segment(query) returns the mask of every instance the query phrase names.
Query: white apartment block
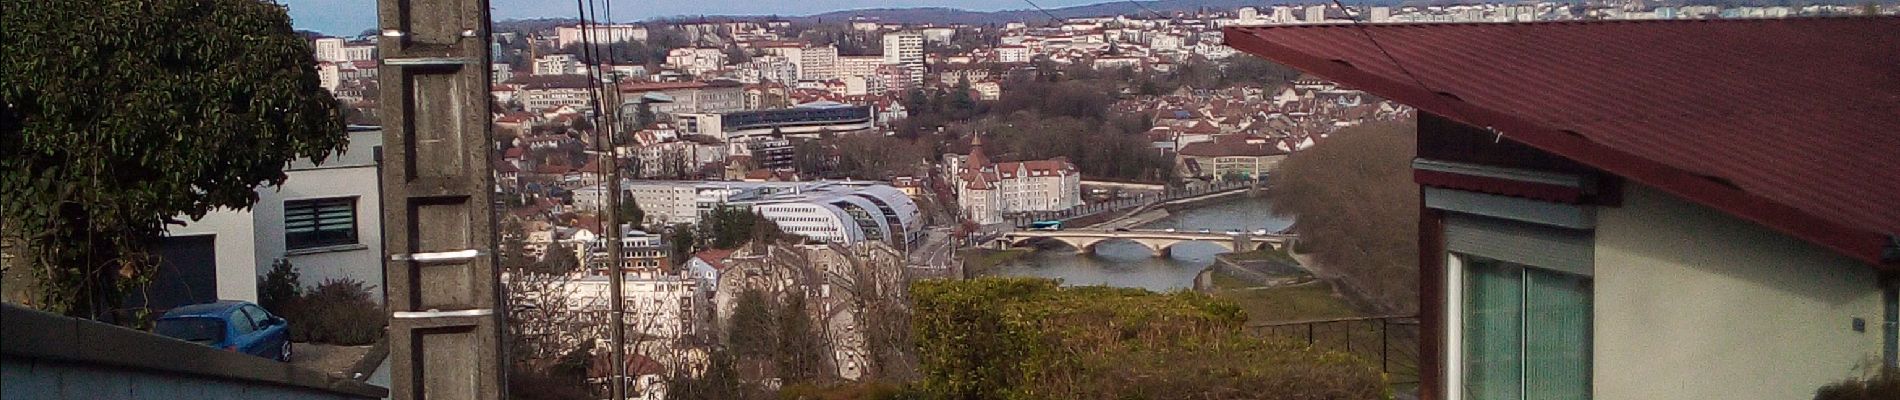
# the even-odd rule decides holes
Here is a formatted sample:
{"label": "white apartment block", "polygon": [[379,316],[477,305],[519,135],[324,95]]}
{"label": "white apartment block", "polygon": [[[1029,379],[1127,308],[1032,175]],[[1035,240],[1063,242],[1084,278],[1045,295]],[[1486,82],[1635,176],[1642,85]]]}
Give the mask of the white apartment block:
{"label": "white apartment block", "polygon": [[513,71],[508,63],[492,63],[490,67],[491,79],[491,83],[497,84],[511,80],[513,77]]}
{"label": "white apartment block", "polygon": [[691,47],[687,48],[677,48],[669,51],[665,63],[693,75],[722,68],[726,62],[726,54],[718,48],[704,47]]}
{"label": "white apartment block", "polygon": [[838,77],[838,52],[835,46],[828,45],[819,47],[808,47],[801,49],[797,57],[799,80],[830,80]]}
{"label": "white apartment block", "polygon": [[330,91],[335,91],[341,83],[341,74],[339,66],[336,63],[325,61],[318,62],[317,69],[320,87]]}
{"label": "white apartment block", "polygon": [[837,67],[836,72],[838,77],[867,77],[874,76],[878,67],[882,65],[884,59],[880,56],[839,56],[837,59]]}
{"label": "white apartment block", "polygon": [[1304,22],[1313,23],[1318,23],[1326,21],[1326,11],[1329,6],[1323,5],[1313,5],[1305,8],[1304,13]]}
{"label": "white apartment block", "polygon": [[342,52],[346,42],[341,38],[328,37],[315,39],[313,42],[314,51],[316,60],[322,62],[340,62],[349,60]]}
{"label": "white apartment block", "polygon": [[631,41],[636,42],[646,42],[648,35],[646,28],[638,25],[631,25],[619,24],[617,25],[594,26],[583,29],[577,26],[561,26],[556,28],[556,46],[563,47],[574,44],[588,43],[590,41],[605,44]]}
{"label": "white apartment block", "polygon": [[998,63],[1026,63],[1031,61],[1033,53],[1028,47],[1022,46],[999,46],[994,49]]}
{"label": "white apartment block", "polygon": [[562,75],[575,74],[577,70],[581,70],[581,64],[578,58],[572,54],[552,54],[539,57],[534,60],[533,67],[533,75]]}
{"label": "white apartment block", "polygon": [[883,51],[882,58],[884,64],[901,65],[908,71],[911,85],[921,85],[924,79],[925,67],[924,50],[925,38],[923,34],[915,32],[891,32],[883,34],[882,41]]}

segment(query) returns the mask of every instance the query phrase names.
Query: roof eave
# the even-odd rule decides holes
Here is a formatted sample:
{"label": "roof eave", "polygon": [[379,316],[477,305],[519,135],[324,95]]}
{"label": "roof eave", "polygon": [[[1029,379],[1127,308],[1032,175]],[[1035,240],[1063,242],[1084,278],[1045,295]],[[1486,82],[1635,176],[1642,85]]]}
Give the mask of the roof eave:
{"label": "roof eave", "polygon": [[1592,142],[1580,135],[1554,129],[1503,113],[1456,100],[1449,95],[1364,72],[1341,60],[1329,60],[1276,44],[1247,32],[1250,27],[1226,27],[1222,31],[1225,44],[1241,51],[1290,66],[1463,124],[1496,131],[1500,135],[1540,150],[1576,161],[1770,228],[1830,249],[1867,264],[1892,271],[1900,271],[1900,260],[1885,256],[1893,236],[1863,228],[1834,222],[1788,205],[1773,201],[1699,175],[1652,160],[1639,157]]}

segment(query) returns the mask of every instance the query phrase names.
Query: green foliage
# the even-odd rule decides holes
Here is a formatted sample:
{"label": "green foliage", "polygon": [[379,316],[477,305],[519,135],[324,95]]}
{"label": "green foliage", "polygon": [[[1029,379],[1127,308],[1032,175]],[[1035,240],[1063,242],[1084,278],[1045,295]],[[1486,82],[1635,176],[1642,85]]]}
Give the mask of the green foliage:
{"label": "green foliage", "polygon": [[1158,294],[1138,289],[1095,287],[1059,288],[1053,280],[984,278],[966,281],[925,281],[911,288],[917,311],[913,324],[925,377],[919,387],[929,396],[960,399],[1179,398],[1377,398],[1385,396],[1382,377],[1368,363],[1348,355],[1314,350],[1300,344],[1250,336],[1240,330],[1246,314],[1233,304],[1190,292]]}
{"label": "green foliage", "polygon": [[1822,387],[1816,393],[1815,400],[1862,400],[1893,399],[1900,398],[1900,372],[1893,369],[1883,369],[1883,371],[1870,377],[1854,379],[1849,379]]}
{"label": "green foliage", "polygon": [[255,186],[283,182],[285,163],[304,156],[318,161],[345,147],[343,119],[334,99],[319,86],[310,44],[293,30],[283,7],[253,0],[7,1],[0,15],[0,105],[0,147],[8,153],[0,159],[0,220],[6,221],[5,234],[23,239],[29,249],[25,258],[40,284],[38,307],[77,316],[97,316],[120,303],[125,292],[148,283],[154,268],[145,246],[177,217],[199,217],[216,207],[246,208],[256,201]]}
{"label": "green foliage", "polygon": [[777,313],[777,349],[773,354],[773,360],[780,379],[787,384],[809,383],[823,375],[823,356],[819,351],[826,346],[819,337],[811,316],[806,307],[807,303],[802,293],[793,293],[787,297],[786,305]]}
{"label": "green foliage", "polygon": [[558,240],[550,243],[546,249],[540,261],[531,267],[531,271],[540,273],[553,274],[565,274],[577,270],[580,266],[580,260],[574,248]]}
{"label": "green foliage", "polygon": [[593,343],[585,340],[581,346],[564,354],[549,368],[536,368],[530,363],[514,363],[508,375],[509,398],[517,400],[587,400],[598,399],[587,389],[591,386],[587,381],[587,369],[593,360]]}
{"label": "green foliage", "polygon": [[741,381],[736,368],[733,355],[723,350],[714,350],[708,354],[706,370],[696,377],[681,373],[673,375],[668,382],[668,398],[680,400],[739,400],[768,398],[756,388]]}
{"label": "green foliage", "polygon": [[672,227],[670,237],[666,238],[666,242],[671,246],[671,265],[681,265],[700,248],[699,244],[700,240],[693,225],[680,222]]}
{"label": "green foliage", "polygon": [[800,384],[785,386],[779,392],[777,398],[781,400],[911,400],[927,398],[925,394],[912,387],[877,381],[855,382],[825,386],[827,385]]}
{"label": "green foliage", "polygon": [[259,305],[272,313],[283,314],[292,304],[303,296],[300,280],[300,275],[288,260],[280,258],[274,261],[271,270],[259,279]]}
{"label": "green foliage", "polygon": [[628,196],[620,203],[619,222],[627,224],[631,226],[637,227],[644,223],[646,214],[644,210],[638,205],[637,199]]}
{"label": "green foliage", "polygon": [[511,269],[525,268],[533,265],[535,261],[527,249],[526,238],[526,229],[520,222],[511,220],[503,224],[502,244],[501,253],[503,267]]}
{"label": "green foliage", "polygon": [[374,301],[372,291],[364,282],[351,279],[331,279],[322,283],[289,306],[283,316],[289,321],[290,337],[292,341],[335,344],[340,345],[365,345],[373,343],[382,337],[386,320],[383,308]]}
{"label": "green foliage", "polygon": [[734,249],[752,240],[770,241],[794,239],[794,236],[781,231],[776,224],[760,215],[742,207],[715,207],[702,220],[698,233],[705,234],[704,240],[707,247],[722,249]]}
{"label": "green foliage", "polygon": [[1389,312],[1402,313],[1416,309],[1417,291],[1417,265],[1418,187],[1412,180],[1410,163],[1415,149],[1416,127],[1410,124],[1374,123],[1340,130],[1316,146],[1290,155],[1277,169],[1266,187],[1276,213],[1296,216],[1295,233],[1299,234],[1298,250],[1312,255],[1318,263],[1344,273],[1346,283]]}
{"label": "green foliage", "polygon": [[742,292],[734,307],[731,323],[728,346],[737,357],[760,358],[769,357],[777,349],[778,331],[774,329],[775,321],[772,311],[775,305],[765,294],[755,289],[748,288]]}

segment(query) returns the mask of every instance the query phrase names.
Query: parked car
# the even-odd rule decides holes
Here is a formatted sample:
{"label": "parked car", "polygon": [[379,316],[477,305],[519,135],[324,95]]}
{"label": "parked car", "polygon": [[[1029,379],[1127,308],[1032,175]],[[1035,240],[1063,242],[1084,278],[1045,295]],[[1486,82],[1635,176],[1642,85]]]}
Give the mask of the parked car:
{"label": "parked car", "polygon": [[210,303],[183,306],[171,309],[156,320],[154,332],[161,335],[225,350],[244,353],[280,361],[289,361],[292,355],[292,346],[288,338],[288,325],[285,319],[271,314],[255,303],[227,300]]}

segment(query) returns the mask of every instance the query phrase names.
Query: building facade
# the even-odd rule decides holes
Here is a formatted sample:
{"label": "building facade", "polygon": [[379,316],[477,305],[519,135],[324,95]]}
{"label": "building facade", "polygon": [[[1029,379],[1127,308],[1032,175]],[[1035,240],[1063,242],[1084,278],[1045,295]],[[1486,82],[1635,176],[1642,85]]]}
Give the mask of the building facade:
{"label": "building facade", "polygon": [[890,32],[883,35],[882,40],[883,51],[882,56],[882,63],[889,65],[898,65],[903,67],[907,73],[911,85],[921,85],[924,79],[925,69],[925,59],[924,52],[925,38],[923,34],[915,32]]}
{"label": "building facade", "polygon": [[1017,162],[992,163],[988,160],[980,135],[973,139],[969,156],[948,155],[948,165],[958,173],[957,198],[966,220],[985,225],[1003,222],[1005,214],[1014,212],[1059,211],[1082,205],[1079,170],[1064,158]]}

